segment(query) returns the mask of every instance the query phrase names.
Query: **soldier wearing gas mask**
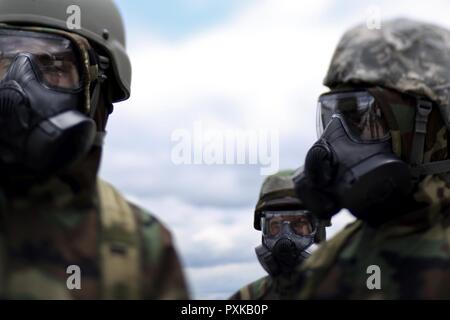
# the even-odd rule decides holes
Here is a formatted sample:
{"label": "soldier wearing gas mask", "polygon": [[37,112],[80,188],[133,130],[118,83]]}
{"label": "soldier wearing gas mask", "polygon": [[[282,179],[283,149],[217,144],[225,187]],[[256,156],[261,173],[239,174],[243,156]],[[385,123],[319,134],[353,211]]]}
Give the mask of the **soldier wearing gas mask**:
{"label": "soldier wearing gas mask", "polygon": [[[131,67],[125,48],[125,33],[119,12],[112,0],[19,0],[3,0],[0,4],[0,298],[11,299],[174,299],[187,297],[186,287],[181,268],[168,231],[152,216],[142,209],[129,202],[113,187],[97,178],[107,120],[113,109],[113,103],[128,99],[130,95]],[[80,6],[82,17],[82,29],[68,30],[66,12],[70,5]]]}
{"label": "soldier wearing gas mask", "polygon": [[292,179],[294,171],[284,171],[267,178],[263,183],[254,216],[254,228],[262,233],[262,243],[254,250],[261,265],[269,275],[246,286],[234,294],[230,299],[237,300],[263,300],[288,299],[295,292],[297,280],[295,270],[305,260],[310,256],[309,248],[314,244],[325,240],[325,227],[330,225],[328,221],[320,221],[309,211],[305,209],[301,202],[295,194]]}
{"label": "soldier wearing gas mask", "polygon": [[384,22],[380,30],[369,30],[363,25],[351,29],[342,38],[335,52],[325,83],[332,90],[318,98],[318,121],[319,141],[313,145],[306,157],[304,172],[294,177],[296,192],[307,208],[323,218],[329,218],[344,208],[348,209],[358,220],[321,247],[299,270],[302,279],[299,283],[297,298],[304,299],[411,299],[450,298],[450,162],[448,155],[448,131],[450,127],[450,32],[434,25],[403,19]]}

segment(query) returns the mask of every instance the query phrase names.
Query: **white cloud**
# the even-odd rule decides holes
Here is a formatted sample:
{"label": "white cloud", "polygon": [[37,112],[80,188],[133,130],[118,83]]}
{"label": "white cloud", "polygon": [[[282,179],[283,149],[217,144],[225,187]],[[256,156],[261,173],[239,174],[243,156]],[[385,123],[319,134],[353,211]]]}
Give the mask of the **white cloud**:
{"label": "white cloud", "polygon": [[[118,105],[112,117],[105,159],[119,157],[110,164],[106,161],[103,172],[109,177],[114,177],[121,187],[144,190],[151,193],[175,193],[195,198],[196,203],[202,201],[192,190],[205,192],[205,200],[243,204],[245,197],[250,204],[256,196],[261,180],[256,168],[234,167],[175,167],[170,163],[171,134],[174,129],[190,129],[195,121],[200,120],[208,125],[232,129],[274,128],[279,130],[281,139],[281,167],[296,166],[302,162],[308,146],[315,140],[315,98],[323,89],[320,84],[336,39],[332,38],[333,32],[327,33],[307,25],[313,15],[326,5],[329,1],[314,2],[314,6],[304,6],[296,2],[259,1],[257,5],[244,11],[226,24],[205,31],[180,42],[165,42],[150,35],[145,36],[146,41],[132,42],[130,50],[134,68],[132,98],[127,102]],[[132,161],[129,169],[125,168],[127,157]],[[133,152],[133,157],[123,155]],[[299,18],[295,13],[302,12]],[[150,173],[143,177],[142,172]],[[284,17],[287,12],[290,19]],[[126,175],[118,173],[128,171]]]}
{"label": "white cloud", "polygon": [[194,205],[181,201],[176,198],[168,198],[146,199],[136,198],[136,202],[152,209],[156,214],[166,225],[170,226],[176,242],[188,266],[212,266],[225,263],[246,262],[253,261],[253,249],[260,241],[260,234],[252,228],[253,224],[253,207],[241,208],[207,207]]}

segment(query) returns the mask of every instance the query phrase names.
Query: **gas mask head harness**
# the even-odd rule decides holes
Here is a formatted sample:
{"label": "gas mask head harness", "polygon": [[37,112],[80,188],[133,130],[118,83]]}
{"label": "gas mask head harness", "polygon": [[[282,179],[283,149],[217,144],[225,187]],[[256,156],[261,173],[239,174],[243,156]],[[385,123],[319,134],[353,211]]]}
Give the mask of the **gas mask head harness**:
{"label": "gas mask head harness", "polygon": [[15,170],[29,174],[43,176],[54,173],[68,167],[85,156],[94,145],[101,146],[105,132],[98,132],[94,118],[99,101],[101,84],[106,80],[106,73],[109,63],[108,58],[98,55],[85,38],[71,33],[54,29],[0,25],[0,165],[4,171]]}
{"label": "gas mask head harness", "polygon": [[[296,192],[307,208],[322,218],[329,218],[344,208],[349,209],[356,217],[374,224],[382,223],[399,213],[404,212],[407,205],[412,202],[411,194],[414,187],[423,175],[443,173],[450,171],[450,160],[447,160],[446,145],[444,159],[436,162],[429,158],[424,164],[424,151],[429,119],[434,103],[426,98],[401,94],[382,88],[377,87],[330,92],[319,97],[317,123],[319,139],[309,151],[306,158],[304,171],[294,178]],[[397,118],[401,118],[406,122],[408,117],[413,126],[409,136],[411,144],[405,157],[401,146],[400,130]],[[410,116],[396,116],[390,96],[400,99]]]}
{"label": "gas mask head harness", "polygon": [[276,276],[282,274],[288,274],[294,271],[297,266],[304,260],[308,258],[310,254],[307,250],[315,241],[317,229],[317,219],[306,210],[289,210],[287,211],[263,211],[261,214],[262,238],[262,244],[255,249],[259,261],[265,270],[272,276]]}

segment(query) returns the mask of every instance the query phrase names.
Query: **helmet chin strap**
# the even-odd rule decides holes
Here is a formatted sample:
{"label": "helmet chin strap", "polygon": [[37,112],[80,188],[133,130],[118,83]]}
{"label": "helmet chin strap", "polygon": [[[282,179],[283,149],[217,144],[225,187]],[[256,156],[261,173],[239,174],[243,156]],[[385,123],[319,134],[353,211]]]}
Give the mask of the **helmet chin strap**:
{"label": "helmet chin strap", "polygon": [[428,163],[423,163],[423,159],[428,120],[432,109],[432,102],[418,97],[417,102],[414,133],[410,158],[411,170],[412,175],[415,180],[419,180],[419,178],[426,175],[430,175],[446,173],[450,171],[450,159],[448,160],[437,161]]}
{"label": "helmet chin strap", "polygon": [[[91,79],[95,79],[93,80],[94,86],[90,101],[90,107],[89,114],[90,118],[94,119],[95,115],[99,102],[101,87],[107,79],[106,72],[110,65],[110,61],[107,57],[101,56],[95,53],[92,47],[89,51],[90,63],[90,69]],[[97,131],[93,145],[99,147],[103,146],[106,135],[106,131]]]}

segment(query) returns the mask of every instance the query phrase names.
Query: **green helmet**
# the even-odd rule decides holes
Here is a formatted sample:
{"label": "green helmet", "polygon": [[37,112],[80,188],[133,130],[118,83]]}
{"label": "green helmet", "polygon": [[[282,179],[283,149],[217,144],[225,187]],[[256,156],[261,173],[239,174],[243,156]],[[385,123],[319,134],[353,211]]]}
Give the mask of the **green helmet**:
{"label": "green helmet", "polygon": [[[103,51],[111,60],[114,74],[114,78],[111,83],[112,93],[112,101],[116,102],[128,99],[130,95],[131,75],[131,64],[125,48],[125,31],[122,19],[118,9],[112,0],[0,0],[0,23],[23,25],[42,26],[65,30],[71,32],[76,33],[86,38],[96,47]],[[67,22],[72,13],[68,11],[69,7],[75,5],[80,8],[81,29],[69,29]]]}

